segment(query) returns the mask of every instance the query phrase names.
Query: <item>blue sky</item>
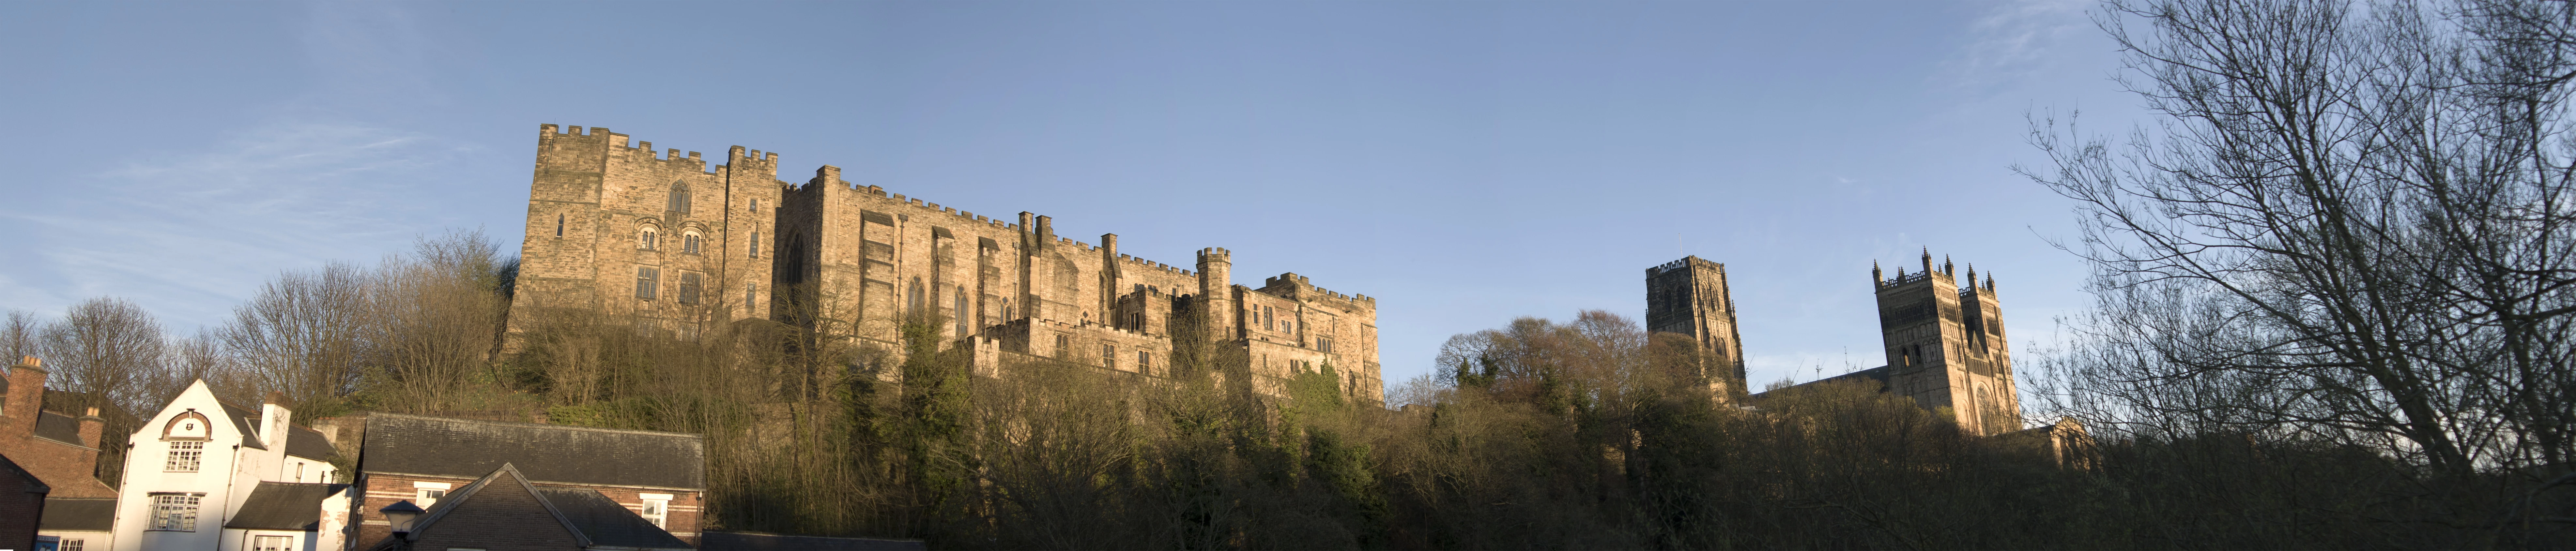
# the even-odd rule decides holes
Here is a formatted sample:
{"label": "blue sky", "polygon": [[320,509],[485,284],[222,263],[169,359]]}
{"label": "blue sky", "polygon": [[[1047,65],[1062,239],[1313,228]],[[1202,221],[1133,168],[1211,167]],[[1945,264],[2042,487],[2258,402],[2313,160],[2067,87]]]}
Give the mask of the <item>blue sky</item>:
{"label": "blue sky", "polygon": [[732,144],[779,153],[791,181],[833,163],[852,181],[980,213],[1039,212],[1068,237],[1120,233],[1122,251],[1180,266],[1200,247],[1231,248],[1238,284],[1293,270],[1332,290],[1379,297],[1383,361],[1390,384],[1426,372],[1441,340],[1524,316],[1564,318],[1583,308],[1643,315],[1643,269],[1690,253],[1728,264],[1755,384],[1880,365],[1869,263],[1911,266],[1922,248],[1996,274],[2014,347],[2050,338],[2054,317],[2084,308],[2083,267],[2049,241],[2073,236],[2068,202],[2009,172],[2012,164],[2045,162],[2026,142],[2026,114],[2083,110],[2089,128],[2125,128],[2138,103],[2112,83],[2118,57],[2077,2],[1400,2],[512,3],[16,3],[0,4],[0,144],[21,161],[0,183],[1,307],[51,314],[87,296],[121,296],[148,306],[177,334],[217,323],[268,276],[333,260],[372,262],[425,233],[478,226],[516,250],[538,123],[607,127],[665,147],[719,154]]}

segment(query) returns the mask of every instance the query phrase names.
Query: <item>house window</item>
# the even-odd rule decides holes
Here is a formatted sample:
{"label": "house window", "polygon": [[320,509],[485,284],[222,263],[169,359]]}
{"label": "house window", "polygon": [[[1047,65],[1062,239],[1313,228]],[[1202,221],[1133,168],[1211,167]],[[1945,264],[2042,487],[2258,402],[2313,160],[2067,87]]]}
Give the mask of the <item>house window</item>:
{"label": "house window", "polygon": [[197,472],[200,467],[203,446],[204,442],[170,442],[165,464],[165,471],[172,472]]}
{"label": "house window", "polygon": [[85,551],[85,539],[64,539],[59,541],[58,551]]}
{"label": "house window", "polygon": [[198,506],[203,493],[150,493],[152,510],[149,530],[164,531],[187,531],[192,532],[196,530]]}
{"label": "house window", "polygon": [[1116,351],[1114,345],[1102,344],[1102,351],[1103,367],[1110,368],[1115,368],[1115,358]]}
{"label": "house window", "polygon": [[702,241],[700,235],[694,232],[684,233],[684,241],[683,252],[687,254],[701,254],[701,245]]}
{"label": "house window", "polygon": [[451,483],[427,482],[414,482],[415,490],[414,504],[425,509],[431,507],[445,495],[452,487]]}
{"label": "house window", "polygon": [[264,535],[262,536],[253,536],[252,551],[291,551],[293,547],[293,536],[270,536]]}
{"label": "house window", "polygon": [[641,494],[640,515],[657,527],[667,528],[668,503],[671,498],[671,494]]}
{"label": "house window", "polygon": [[760,247],[759,232],[750,232],[749,248],[748,255],[751,258],[758,258],[760,255]]}
{"label": "house window", "polygon": [[564,236],[565,220],[566,220],[565,215],[559,214],[554,233],[554,236],[559,238]]}
{"label": "house window", "polygon": [[658,269],[650,267],[638,267],[635,296],[644,300],[654,300],[658,294]]}
{"label": "house window", "polygon": [[688,304],[694,305],[699,303],[701,274],[685,272],[681,274],[679,292],[679,303]]}
{"label": "house window", "polygon": [[644,250],[653,250],[657,248],[657,228],[650,226],[646,226],[639,229],[638,240],[638,248]]}

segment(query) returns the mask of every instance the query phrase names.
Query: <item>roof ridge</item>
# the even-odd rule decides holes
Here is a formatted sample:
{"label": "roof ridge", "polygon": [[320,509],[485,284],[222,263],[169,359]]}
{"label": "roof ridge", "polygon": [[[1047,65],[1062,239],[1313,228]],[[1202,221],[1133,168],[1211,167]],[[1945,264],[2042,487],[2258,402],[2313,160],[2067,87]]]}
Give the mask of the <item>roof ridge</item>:
{"label": "roof ridge", "polygon": [[570,425],[498,421],[379,412],[371,412],[370,416],[380,416],[454,422],[505,425],[528,427],[610,433],[620,433],[693,438],[703,440],[705,435],[694,433],[640,430],[636,429],[619,429]]}

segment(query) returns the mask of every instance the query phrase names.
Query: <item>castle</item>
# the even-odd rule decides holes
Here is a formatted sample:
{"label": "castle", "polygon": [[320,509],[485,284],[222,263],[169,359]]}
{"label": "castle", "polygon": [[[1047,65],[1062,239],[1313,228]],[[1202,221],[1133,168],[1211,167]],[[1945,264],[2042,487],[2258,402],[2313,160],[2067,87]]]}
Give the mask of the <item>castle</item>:
{"label": "castle", "polygon": [[[1946,414],[1971,433],[1993,435],[2022,431],[2017,390],[2011,373],[2011,361],[1991,274],[1980,284],[1972,267],[1961,287],[1955,265],[1946,260],[1936,265],[1927,249],[1921,259],[1921,271],[1910,274],[1900,267],[1892,280],[1874,264],[1871,274],[1881,326],[1885,365],[1807,383],[1866,380],[1887,392],[1913,399],[1919,406]],[[1726,285],[1724,265],[1693,256],[1647,269],[1648,331],[1688,335],[1700,344],[1705,366],[1712,371],[1731,369],[1736,384],[1746,381],[1740,340],[1737,336],[1735,310]]]}
{"label": "castle", "polygon": [[653,145],[599,128],[541,126],[520,268],[508,324],[512,343],[544,311],[576,311],[634,320],[640,329],[687,333],[702,322],[766,318],[898,353],[905,320],[946,319],[937,329],[942,346],[970,346],[981,375],[1010,356],[1059,358],[1144,376],[1171,376],[1176,338],[1229,348],[1249,359],[1255,388],[1277,395],[1299,373],[1332,372],[1345,394],[1365,403],[1383,403],[1374,298],[1328,291],[1291,272],[1267,278],[1259,289],[1232,283],[1228,249],[1198,250],[1194,266],[1178,267],[1119,253],[1116,234],[1103,234],[1095,245],[1055,235],[1049,217],[1020,212],[1015,220],[993,218],[841,180],[839,167],[824,165],[802,184],[777,179],[778,155],[734,146],[716,166],[696,152],[655,152]]}

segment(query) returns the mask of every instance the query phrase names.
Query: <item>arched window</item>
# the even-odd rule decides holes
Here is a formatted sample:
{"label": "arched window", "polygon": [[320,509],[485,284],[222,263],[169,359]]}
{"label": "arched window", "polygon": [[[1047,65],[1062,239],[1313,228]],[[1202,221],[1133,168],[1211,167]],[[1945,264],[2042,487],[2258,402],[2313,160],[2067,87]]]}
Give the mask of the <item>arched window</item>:
{"label": "arched window", "polygon": [[970,333],[967,314],[969,307],[969,302],[966,294],[961,290],[955,294],[955,305],[952,315],[956,318],[955,322],[957,331],[957,336],[962,338]]}
{"label": "arched window", "polygon": [[638,249],[653,250],[657,248],[658,229],[653,226],[647,225],[640,228],[638,236]]}
{"label": "arched window", "polygon": [[758,258],[760,255],[760,233],[755,231],[750,233],[748,258]]}
{"label": "arched window", "polygon": [[683,252],[687,254],[701,254],[701,236],[694,231],[689,231],[684,234]]}
{"label": "arched window", "polygon": [[666,210],[686,215],[690,210],[690,193],[689,188],[686,184],[675,183],[670,193]]}
{"label": "arched window", "polygon": [[924,294],[923,284],[919,278],[915,276],[910,283],[907,290],[907,314],[914,315],[922,315],[927,298]]}

